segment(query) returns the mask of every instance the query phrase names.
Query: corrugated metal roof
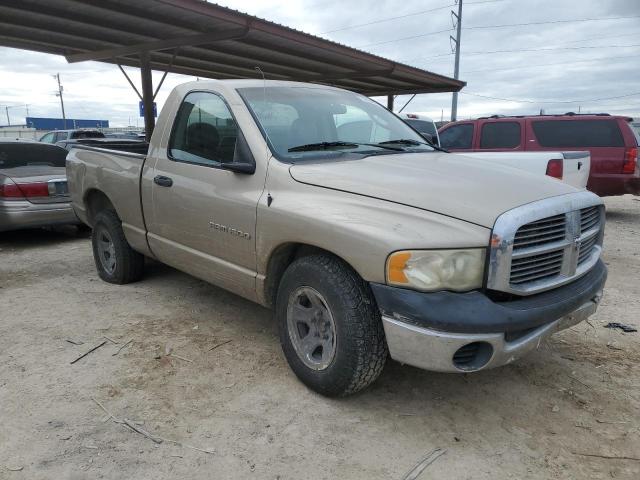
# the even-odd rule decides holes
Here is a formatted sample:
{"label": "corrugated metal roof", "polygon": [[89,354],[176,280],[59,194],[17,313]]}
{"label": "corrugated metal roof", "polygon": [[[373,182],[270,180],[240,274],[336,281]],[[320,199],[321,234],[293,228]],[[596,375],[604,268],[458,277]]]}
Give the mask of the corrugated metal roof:
{"label": "corrugated metal roof", "polygon": [[149,51],[152,69],[218,79],[259,77],[255,67],[259,67],[268,79],[304,81],[339,86],[371,96],[384,95],[459,91],[466,83],[451,78],[399,63],[259,18],[200,0],[137,0],[133,2],[122,0],[3,0],[0,4],[0,45],[62,55],[70,62],[92,60],[140,67],[139,53]]}

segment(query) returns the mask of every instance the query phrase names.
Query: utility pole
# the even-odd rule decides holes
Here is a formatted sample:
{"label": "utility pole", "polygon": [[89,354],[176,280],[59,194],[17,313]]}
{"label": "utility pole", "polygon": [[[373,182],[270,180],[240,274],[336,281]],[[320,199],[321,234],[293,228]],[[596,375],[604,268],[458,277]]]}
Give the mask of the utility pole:
{"label": "utility pole", "polygon": [[58,73],[52,76],[57,79],[58,87],[58,91],[55,95],[60,97],[61,106],[63,122],[63,128],[66,129],[66,119],[64,107],[63,96],[63,87],[61,84],[60,78],[60,74]]}
{"label": "utility pole", "polygon": [[8,126],[11,126],[10,121],[9,110],[9,106],[5,106],[6,115],[8,124]]}
{"label": "utility pole", "polygon": [[[456,31],[456,38],[450,37],[451,41],[455,43],[455,55],[454,78],[456,81],[459,77],[460,51],[461,36],[462,16],[462,4],[463,0],[457,0],[458,8],[458,14],[451,10],[451,15],[456,19],[455,23]],[[457,121],[457,114],[458,92],[454,92],[452,98],[451,121]]]}

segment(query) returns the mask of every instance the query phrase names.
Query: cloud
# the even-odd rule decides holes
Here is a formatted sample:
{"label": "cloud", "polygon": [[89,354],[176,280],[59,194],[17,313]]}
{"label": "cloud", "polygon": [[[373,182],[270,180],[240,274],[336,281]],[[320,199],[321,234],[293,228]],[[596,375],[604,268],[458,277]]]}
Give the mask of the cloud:
{"label": "cloud", "polygon": [[[640,2],[623,0],[530,0],[526,2],[515,0],[471,0],[464,3],[460,77],[468,83],[459,98],[458,116],[464,118],[494,114],[533,114],[543,109],[548,113],[576,111],[608,112],[640,117],[640,95],[617,98],[640,90],[638,71],[640,49],[637,28],[640,18],[604,20],[608,17],[640,16]],[[449,35],[453,35],[450,8],[440,8],[454,2],[448,0],[408,1],[377,0],[373,9],[369,0],[310,0],[290,2],[282,0],[222,0],[220,4],[352,46],[379,44],[361,48],[373,53],[446,75],[454,74]],[[2,62],[0,66],[0,105],[9,105],[12,123],[24,122],[26,103],[32,116],[60,116],[59,100],[55,95],[56,83],[51,75],[60,72],[64,88],[65,107],[68,117],[109,119],[113,125],[143,124],[138,115],[138,98],[116,66],[94,62],[69,65],[62,57],[0,47]],[[405,110],[424,112],[437,119],[450,117],[451,94],[426,94],[417,96]],[[172,87],[194,77],[169,74],[156,100],[161,107]],[[349,27],[399,16],[405,17],[354,28]],[[140,73],[135,69],[126,69],[138,85]],[[396,99],[397,109],[411,97],[402,96]],[[501,25],[526,23],[531,25],[495,27]],[[154,82],[159,82],[161,73],[155,73]],[[412,36],[417,38],[400,41],[396,39]],[[432,35],[424,34],[446,30]]]}

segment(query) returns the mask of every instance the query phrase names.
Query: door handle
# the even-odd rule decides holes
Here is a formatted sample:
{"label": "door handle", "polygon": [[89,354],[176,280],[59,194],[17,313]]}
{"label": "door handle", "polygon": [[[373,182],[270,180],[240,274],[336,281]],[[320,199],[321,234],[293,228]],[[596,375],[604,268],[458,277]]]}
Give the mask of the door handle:
{"label": "door handle", "polygon": [[159,175],[154,178],[154,183],[155,183],[160,186],[167,187],[171,187],[173,184],[173,180],[169,177]]}

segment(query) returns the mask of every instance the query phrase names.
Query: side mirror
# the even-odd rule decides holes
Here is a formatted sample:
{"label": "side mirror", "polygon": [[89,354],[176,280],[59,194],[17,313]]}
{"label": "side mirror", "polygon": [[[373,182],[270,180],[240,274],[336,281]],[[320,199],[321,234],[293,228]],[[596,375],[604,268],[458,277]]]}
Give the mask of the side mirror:
{"label": "side mirror", "polygon": [[253,163],[222,163],[221,166],[222,169],[231,171],[235,173],[248,174],[254,174],[256,169],[255,164]]}
{"label": "side mirror", "polygon": [[242,130],[238,129],[238,134],[233,158],[233,162],[225,163],[220,164],[222,169],[229,170],[241,174],[254,174],[256,169],[254,157],[250,148],[246,141]]}

